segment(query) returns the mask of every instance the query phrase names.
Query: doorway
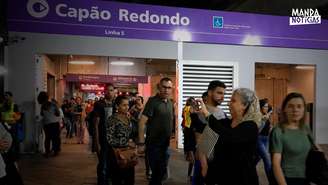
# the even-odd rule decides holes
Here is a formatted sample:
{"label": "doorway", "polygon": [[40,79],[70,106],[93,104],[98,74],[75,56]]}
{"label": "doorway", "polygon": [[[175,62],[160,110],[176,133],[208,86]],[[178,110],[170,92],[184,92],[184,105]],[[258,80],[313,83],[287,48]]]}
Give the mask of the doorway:
{"label": "doorway", "polygon": [[[56,99],[60,106],[66,100],[71,100],[78,97],[81,98],[83,103],[87,104],[90,100],[94,102],[104,97],[104,90],[107,84],[113,84],[117,89],[117,95],[124,95],[130,97],[131,102],[137,96],[142,96],[145,104],[149,97],[156,95],[157,91],[157,83],[164,77],[168,77],[172,79],[174,87],[177,87],[176,60],[162,59],[138,58],[131,58],[111,56],[68,55],[39,54],[40,67],[37,70],[38,86],[43,90],[47,90],[50,97]],[[176,114],[176,121],[172,136],[175,149],[178,138],[178,119]],[[172,101],[177,105],[178,99],[177,91],[172,91]],[[43,78],[46,73],[47,79]]]}
{"label": "doorway", "polygon": [[257,94],[260,99],[268,98],[270,104],[273,108],[272,120],[271,121],[275,124],[279,122],[279,115],[281,111],[281,105],[283,100],[287,94],[293,92],[297,92],[303,94],[307,104],[307,118],[306,122],[309,123],[310,128],[314,128],[314,109],[313,109],[315,102],[315,81],[316,65],[307,65],[283,64],[261,63],[255,63],[255,89]]}

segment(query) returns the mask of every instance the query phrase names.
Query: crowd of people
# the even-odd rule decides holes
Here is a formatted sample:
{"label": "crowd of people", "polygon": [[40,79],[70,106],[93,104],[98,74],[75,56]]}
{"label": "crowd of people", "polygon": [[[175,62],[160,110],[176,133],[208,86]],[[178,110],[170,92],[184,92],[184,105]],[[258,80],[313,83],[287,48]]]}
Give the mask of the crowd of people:
{"label": "crowd of people", "polygon": [[[192,185],[259,185],[258,175],[256,165],[263,160],[265,174],[270,185],[309,185],[305,172],[307,155],[311,148],[312,133],[305,121],[306,111],[306,105],[304,97],[298,93],[291,93],[287,95],[282,103],[281,113],[279,122],[274,125],[271,121],[272,108],[267,98],[259,100],[254,91],[246,88],[235,89],[228,104],[230,116],[218,107],[224,100],[226,86],[223,82],[216,80],[209,83],[207,91],[203,93],[201,99],[189,97],[182,112],[182,125],[184,137],[184,150],[186,159],[189,163],[187,174]],[[134,185],[136,156],[145,156],[146,175],[149,180],[149,185],[162,185],[168,175],[168,165],[170,157],[169,144],[175,124],[175,107],[171,97],[173,90],[173,81],[168,78],[162,78],[158,84],[158,93],[145,103],[143,96],[118,96],[116,88],[112,84],[108,84],[105,91],[105,96],[96,101],[88,100],[84,103],[80,97],[64,100],[61,106],[45,92],[40,93],[37,100],[41,106],[42,125],[45,134],[44,145],[46,157],[59,155],[61,150],[61,130],[66,128],[66,140],[75,139],[77,144],[82,144],[89,140],[92,152],[96,153],[98,158],[97,173],[97,185]],[[12,184],[19,185],[24,184],[18,172],[16,161],[18,160],[20,136],[19,125],[22,116],[12,98],[12,93],[6,92],[0,102],[1,119],[0,130],[0,184]]]}
{"label": "crowd of people", "polygon": [[[38,101],[41,106],[41,112],[43,129],[45,137],[44,142],[45,151],[44,155],[46,158],[59,155],[61,150],[61,130],[65,128],[66,132],[65,140],[70,143],[85,144],[87,140],[90,144],[92,152],[97,154],[98,159],[97,172],[97,184],[134,184],[134,166],[123,170],[119,165],[117,161],[116,148],[135,148],[138,141],[139,120],[144,106],[143,97],[135,95],[130,97],[117,95],[117,90],[112,84],[108,84],[105,91],[105,96],[96,101],[90,100],[83,102],[81,97],[76,97],[69,100],[64,100],[60,107],[55,99],[50,99],[46,92],[40,92],[38,96]],[[89,139],[86,137],[89,135]]]}
{"label": "crowd of people", "polygon": [[[306,159],[311,148],[312,134],[308,124],[305,122],[306,112],[306,103],[302,94],[293,92],[287,95],[282,103],[281,112],[278,123],[274,125],[271,121],[272,108],[269,104],[268,98],[259,100],[254,91],[246,88],[239,88],[234,90],[230,101],[228,104],[231,116],[229,117],[224,113],[218,107],[222,102],[226,87],[223,82],[217,81],[213,81],[209,83],[208,90],[203,94],[202,99],[198,100],[192,97],[188,98],[183,109],[183,120],[182,125],[184,133],[184,148],[187,162],[189,160],[189,167],[188,174],[191,184],[196,185],[254,185],[259,184],[257,170],[256,166],[261,159],[263,160],[265,174],[270,185],[307,185],[310,183],[306,176]],[[325,177],[322,181],[327,181],[327,177]]]}
{"label": "crowd of people", "polygon": [[124,96],[116,96],[114,92],[115,88],[113,85],[108,85],[106,91],[104,99],[97,102],[95,102],[91,119],[94,126],[93,138],[95,149],[98,155],[97,180],[97,185],[133,185],[135,182],[135,173],[134,169],[136,164],[134,160],[130,160],[123,157],[127,164],[122,165],[122,154],[117,152],[124,150],[129,150],[136,155],[145,155],[146,176],[149,178],[149,184],[161,184],[164,179],[168,177],[169,145],[174,123],[174,108],[172,100],[170,98],[173,86],[172,80],[168,78],[163,78],[158,85],[158,94],[150,98],[144,106],[144,97],[138,96],[131,98]]}
{"label": "crowd of people", "polygon": [[[189,98],[183,110],[183,120],[182,124],[184,135],[184,149],[189,165],[188,173],[191,183],[197,185],[254,185],[259,184],[258,175],[256,166],[262,158],[264,165],[264,170],[270,185],[304,185],[308,184],[305,174],[305,166],[306,158],[311,146],[308,136],[312,136],[309,127],[305,124],[306,108],[304,97],[298,93],[289,93],[282,104],[281,113],[279,122],[273,126],[271,119],[272,108],[267,98],[259,100],[254,91],[246,88],[238,88],[233,91],[229,104],[230,113],[229,117],[219,106],[224,100],[226,85],[220,81],[211,81],[209,85],[207,91],[202,94],[202,99]],[[171,134],[174,124],[175,111],[173,103],[170,98],[173,88],[172,79],[164,78],[158,83],[158,93],[154,96],[149,98],[144,107],[142,97],[137,98],[133,107],[127,97],[116,97],[111,93],[113,86],[108,86],[108,94],[98,108],[94,108],[97,112],[95,117],[97,142],[99,154],[98,177],[98,184],[134,184],[134,164],[125,169],[121,167],[116,152],[118,148],[137,148],[137,154],[145,154],[146,175],[149,179],[149,185],[162,185],[168,174],[168,164],[170,156],[169,147]]]}

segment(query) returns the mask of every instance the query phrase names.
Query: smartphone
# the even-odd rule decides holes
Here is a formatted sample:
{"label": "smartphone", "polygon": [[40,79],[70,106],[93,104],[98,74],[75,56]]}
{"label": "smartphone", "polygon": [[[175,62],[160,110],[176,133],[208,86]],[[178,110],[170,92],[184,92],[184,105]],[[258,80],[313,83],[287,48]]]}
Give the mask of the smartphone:
{"label": "smartphone", "polygon": [[201,103],[199,101],[195,100],[193,100],[191,106],[197,111],[199,111],[201,108]]}

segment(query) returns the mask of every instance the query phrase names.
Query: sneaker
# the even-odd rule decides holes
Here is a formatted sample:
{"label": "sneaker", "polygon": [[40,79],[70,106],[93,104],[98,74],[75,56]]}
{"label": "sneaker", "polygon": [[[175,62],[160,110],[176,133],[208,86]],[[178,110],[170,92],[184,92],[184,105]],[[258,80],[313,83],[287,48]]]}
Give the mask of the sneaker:
{"label": "sneaker", "polygon": [[147,174],[149,175],[146,175],[147,180],[150,180],[151,178],[151,174]]}
{"label": "sneaker", "polygon": [[151,173],[152,175],[151,170],[147,171],[146,172],[146,176],[147,180],[150,180],[151,178]]}
{"label": "sneaker", "polygon": [[163,177],[162,182],[165,183],[170,177],[170,172],[168,167]]}

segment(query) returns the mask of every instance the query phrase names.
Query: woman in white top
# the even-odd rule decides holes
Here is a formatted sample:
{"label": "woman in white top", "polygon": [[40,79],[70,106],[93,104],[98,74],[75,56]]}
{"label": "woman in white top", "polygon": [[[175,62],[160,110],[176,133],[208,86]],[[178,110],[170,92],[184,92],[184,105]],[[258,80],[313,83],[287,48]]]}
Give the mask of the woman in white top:
{"label": "woman in white top", "polygon": [[52,102],[49,101],[48,93],[44,92],[40,92],[38,96],[38,101],[40,105],[41,103],[41,113],[43,126],[45,134],[45,144],[44,142],[45,148],[45,157],[48,157],[51,151],[50,148],[50,141],[52,144],[52,152],[53,150],[55,156],[59,154],[60,150],[60,126],[59,119],[60,113],[58,108],[57,105]]}

